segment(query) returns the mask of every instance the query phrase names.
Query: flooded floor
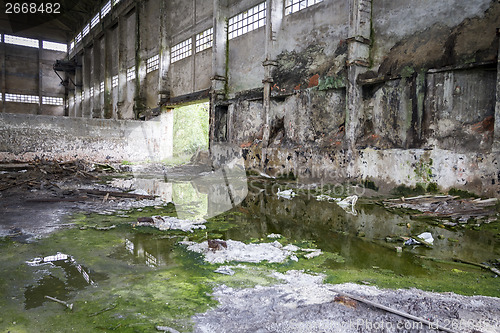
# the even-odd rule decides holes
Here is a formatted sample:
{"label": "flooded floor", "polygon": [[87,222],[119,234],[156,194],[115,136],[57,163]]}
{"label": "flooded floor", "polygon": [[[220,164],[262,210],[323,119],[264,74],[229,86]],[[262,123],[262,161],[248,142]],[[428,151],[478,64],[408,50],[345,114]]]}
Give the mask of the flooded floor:
{"label": "flooded floor", "polygon": [[[81,204],[62,202],[19,204],[19,210],[4,206],[3,236],[0,241],[0,331],[5,332],[150,332],[170,328],[182,332],[211,332],[205,313],[219,309],[224,299],[212,295],[248,288],[275,286],[291,271],[314,276],[331,285],[352,282],[367,288],[417,288],[428,291],[500,297],[500,279],[488,269],[453,261],[458,260],[494,265],[500,257],[500,224],[497,204],[495,217],[482,224],[472,221],[452,227],[437,219],[414,219],[409,212],[385,209],[379,199],[360,187],[334,187],[302,186],[292,181],[278,181],[223,172],[206,172],[192,176],[138,175],[108,179],[106,186],[158,196],[156,200],[131,203],[110,199],[105,203]],[[189,250],[188,244],[206,243],[216,239],[222,244],[271,244],[278,249],[291,249],[282,260],[207,262],[203,254]],[[172,217],[177,221],[198,221],[202,227],[189,231],[175,230],[172,223],[161,229],[150,221],[152,216]],[[431,245],[403,245],[406,240],[426,232],[434,237]],[[354,206],[340,206],[335,200],[325,200],[324,194],[340,198],[355,194],[360,197]],[[205,251],[206,255],[221,253],[229,249],[221,247]],[[279,331],[296,331],[289,326]],[[256,331],[251,324],[245,331]],[[219,332],[232,331],[220,326]]]}

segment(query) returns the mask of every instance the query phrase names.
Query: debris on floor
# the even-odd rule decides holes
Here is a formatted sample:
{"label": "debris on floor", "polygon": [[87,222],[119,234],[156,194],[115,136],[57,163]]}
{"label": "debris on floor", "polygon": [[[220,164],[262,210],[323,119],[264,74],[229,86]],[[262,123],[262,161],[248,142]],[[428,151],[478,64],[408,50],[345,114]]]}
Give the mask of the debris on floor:
{"label": "debris on floor", "polygon": [[285,190],[281,191],[282,190],[278,189],[277,196],[280,198],[290,199],[289,200],[297,195],[292,189]]}
{"label": "debris on floor", "polygon": [[438,196],[428,195],[416,196],[418,197],[391,199],[383,201],[385,208],[401,208],[417,210],[423,214],[415,214],[411,217],[430,217],[449,218],[453,220],[458,220],[458,222],[466,223],[469,219],[474,218],[478,220],[497,215],[494,207],[499,199],[494,198],[488,199],[462,199],[456,196],[444,195]]}
{"label": "debris on floor", "polygon": [[322,254],[321,249],[303,249],[291,244],[284,246],[278,242],[266,243],[246,244],[240,241],[228,240],[225,241],[217,240],[225,243],[226,247],[221,246],[215,251],[209,246],[208,242],[203,242],[199,243],[187,241],[181,242],[181,244],[187,245],[187,250],[203,254],[206,262],[213,263],[224,263],[233,261],[240,262],[258,263],[264,261],[271,263],[276,263],[283,262],[288,259],[297,261],[296,253],[300,251],[304,253],[304,257],[310,259]]}
{"label": "debris on floor", "polygon": [[192,232],[196,229],[204,229],[207,227],[203,224],[207,222],[206,220],[182,220],[175,217],[165,216],[153,216],[151,217],[138,218],[134,226],[146,226],[156,228],[162,231],[171,230],[180,230],[186,232]]}

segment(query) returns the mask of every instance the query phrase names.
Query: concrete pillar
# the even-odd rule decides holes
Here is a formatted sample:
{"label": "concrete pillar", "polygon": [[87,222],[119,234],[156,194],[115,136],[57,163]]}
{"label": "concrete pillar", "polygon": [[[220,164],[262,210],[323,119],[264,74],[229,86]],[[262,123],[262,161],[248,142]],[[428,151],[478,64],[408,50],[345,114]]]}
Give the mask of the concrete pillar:
{"label": "concrete pillar", "polygon": [[127,66],[127,52],[126,54],[127,46],[126,44],[127,36],[126,18],[120,15],[118,26],[118,91],[117,114],[118,119],[123,111],[123,107],[125,102],[127,98],[127,82],[126,78]]}
{"label": "concrete pillar", "polygon": [[39,44],[37,56],[38,77],[38,90],[39,104],[37,112],[37,114],[42,114],[42,104],[43,84],[43,79],[42,52],[43,52],[42,45],[41,41],[39,39]]}
{"label": "concrete pillar", "polygon": [[170,40],[169,25],[170,21],[168,15],[169,11],[168,4],[171,2],[164,1],[160,1],[160,16],[159,39],[159,64],[158,87],[158,98],[160,105],[166,102],[170,95],[170,88],[169,79],[168,75],[170,66]]}
{"label": "concrete pillar", "polygon": [[134,110],[135,118],[137,119],[139,114],[146,110],[146,98],[145,94],[146,84],[146,57],[147,55],[145,45],[145,37],[148,33],[147,15],[147,11],[145,7],[147,5],[147,1],[141,1],[137,0],[135,9],[136,20],[135,31],[136,35],[135,42],[135,62],[136,78],[135,83],[134,106]]}
{"label": "concrete pillar", "polygon": [[91,114],[90,118],[102,118],[102,110],[99,102],[100,98],[99,94],[100,74],[101,59],[100,58],[100,44],[98,39],[95,39],[93,44],[92,61],[92,74],[91,78],[90,87],[93,87],[94,92],[94,96],[90,100],[91,108],[90,106]]}
{"label": "concrete pillar", "polygon": [[1,41],[0,42],[0,52],[1,60],[0,58],[1,64],[1,71],[0,84],[1,88],[0,91],[2,95],[1,110],[1,112],[5,112],[5,104],[4,99],[5,101],[6,85],[6,64],[5,49],[5,45],[6,44]]}
{"label": "concrete pillar", "polygon": [[174,113],[174,109],[167,109],[166,107],[162,107],[160,118],[161,125],[162,129],[162,133],[160,145],[160,159],[172,158],[173,154],[173,133]]}
{"label": "concrete pillar", "polygon": [[[274,44],[278,37],[278,34],[281,28],[283,17],[284,0],[266,0],[266,21],[265,32],[266,36],[265,43],[265,60],[263,64],[265,71],[263,82],[263,102],[264,116],[263,139],[263,148],[267,148],[269,143],[270,129],[269,122],[270,124],[270,108],[271,88],[273,83],[272,74],[273,70],[277,65],[275,58],[275,49]],[[265,156],[263,156],[262,161],[266,160]],[[265,151],[263,151],[263,155],[265,155]]]}
{"label": "concrete pillar", "polygon": [[[498,58],[497,73],[496,96],[495,116],[494,137],[493,147],[493,151],[500,154],[500,42],[499,44]],[[500,39],[500,28],[497,28],[497,35]]]}
{"label": "concrete pillar", "polygon": [[76,67],[75,72],[75,87],[74,94],[75,98],[73,112],[73,116],[76,117],[81,117],[82,115],[81,109],[82,107],[81,98],[80,98],[83,86],[83,64],[82,66],[83,59],[83,55],[77,55],[76,57],[78,66]]}
{"label": "concrete pillar", "polygon": [[88,113],[89,105],[89,94],[90,62],[90,49],[86,48],[82,56],[82,84],[81,91],[84,98],[81,98],[81,117],[88,118],[89,112]]}
{"label": "concrete pillar", "polygon": [[227,98],[227,92],[228,78],[227,67],[229,50],[228,49],[228,38],[227,25],[229,17],[227,0],[214,0],[213,13],[213,35],[212,58],[212,70],[210,94],[210,117],[209,121],[210,125],[209,142],[209,147],[210,153],[212,153],[211,149],[214,138],[215,122],[215,110],[218,102]]}
{"label": "concrete pillar", "polygon": [[102,59],[104,67],[104,79],[103,106],[102,104],[103,112],[103,117],[107,119],[113,118],[112,91],[112,61],[113,61],[111,53],[113,48],[111,35],[111,31],[107,28],[104,35],[104,51],[102,55]]}
{"label": "concrete pillar", "polygon": [[348,165],[346,177],[352,177],[356,174],[355,165],[356,138],[360,135],[360,120],[363,116],[362,103],[362,87],[356,83],[358,75],[366,72],[369,65],[370,45],[370,35],[371,31],[370,27],[371,19],[371,0],[349,0],[350,17],[349,22],[349,36],[347,40],[348,46],[347,75],[346,98],[346,118],[345,122],[346,132],[347,155]]}

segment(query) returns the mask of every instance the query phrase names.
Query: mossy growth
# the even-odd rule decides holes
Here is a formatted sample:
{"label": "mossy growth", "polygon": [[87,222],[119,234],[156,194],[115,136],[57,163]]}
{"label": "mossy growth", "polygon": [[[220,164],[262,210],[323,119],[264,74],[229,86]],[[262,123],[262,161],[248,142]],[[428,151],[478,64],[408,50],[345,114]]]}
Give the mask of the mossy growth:
{"label": "mossy growth", "polygon": [[417,183],[415,187],[408,186],[404,185],[400,185],[395,188],[391,191],[392,194],[396,196],[404,196],[421,195],[426,193],[426,187],[423,185],[425,184]]}
{"label": "mossy growth", "polygon": [[458,196],[461,198],[479,198],[479,196],[471,192],[464,190],[453,188],[451,188],[448,192],[448,194],[454,196]]}

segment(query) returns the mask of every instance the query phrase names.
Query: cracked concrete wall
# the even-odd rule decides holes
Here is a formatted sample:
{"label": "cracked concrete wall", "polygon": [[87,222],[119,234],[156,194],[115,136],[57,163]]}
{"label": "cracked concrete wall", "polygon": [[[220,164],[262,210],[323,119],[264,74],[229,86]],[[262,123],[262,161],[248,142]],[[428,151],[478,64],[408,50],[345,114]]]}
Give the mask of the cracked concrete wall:
{"label": "cracked concrete wall", "polygon": [[172,112],[165,112],[154,121],[115,120],[107,119],[90,119],[71,117],[39,116],[32,115],[0,114],[0,162],[17,161],[32,161],[38,159],[54,159],[64,161],[81,159],[98,162],[120,162],[124,160],[133,162],[158,161],[172,156]]}

